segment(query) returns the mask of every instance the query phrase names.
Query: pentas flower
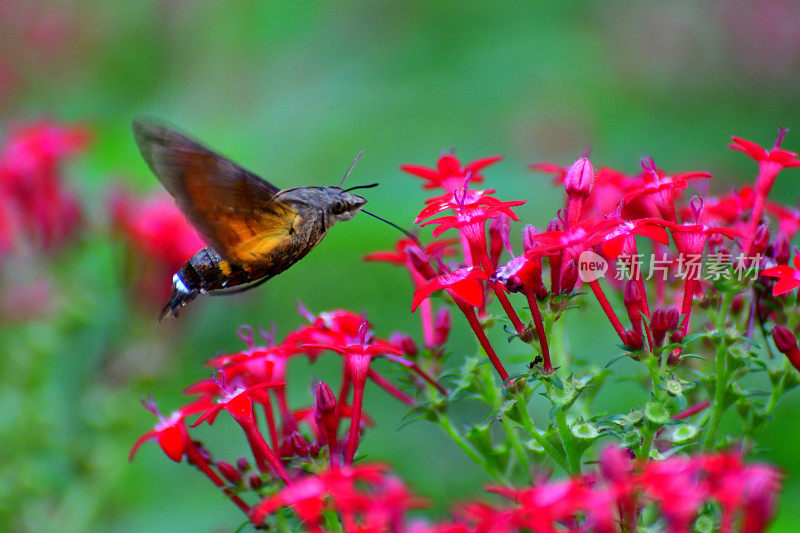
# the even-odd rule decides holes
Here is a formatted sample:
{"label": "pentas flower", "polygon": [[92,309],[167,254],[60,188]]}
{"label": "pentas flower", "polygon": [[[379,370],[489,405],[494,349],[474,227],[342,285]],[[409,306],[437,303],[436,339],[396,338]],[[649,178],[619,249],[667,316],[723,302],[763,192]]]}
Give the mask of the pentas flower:
{"label": "pentas flower", "polygon": [[711,179],[711,174],[704,172],[690,172],[668,176],[661,170],[657,168],[651,158],[644,158],[641,163],[644,170],[644,179],[642,185],[624,195],[624,200],[626,204],[639,197],[646,196],[652,199],[662,217],[666,220],[673,222],[677,221],[676,217],[675,200],[677,194],[687,188],[689,180],[702,178]]}
{"label": "pentas flower", "polygon": [[359,336],[352,343],[345,345],[326,345],[322,344],[306,345],[305,347],[315,349],[324,349],[343,354],[344,365],[343,381],[340,402],[343,405],[349,391],[349,386],[353,386],[353,405],[351,417],[351,424],[345,451],[345,463],[351,464],[358,446],[360,429],[363,395],[370,364],[373,358],[379,356],[401,365],[411,370],[435,387],[439,389],[442,394],[447,395],[447,391],[414,363],[402,357],[403,350],[382,340],[373,340],[371,331],[368,323],[364,322],[359,331]]}
{"label": "pentas flower", "polygon": [[[283,506],[291,508],[311,531],[323,531],[322,526],[323,511],[329,508],[340,509],[348,500],[359,498],[359,486],[366,485],[370,487],[381,484],[386,468],[379,465],[361,465],[357,467],[347,466],[329,469],[293,482],[274,495],[267,498],[254,508],[251,515],[252,524],[260,524],[267,516]],[[356,519],[352,515],[345,518],[352,522]]]}
{"label": "pentas flower", "polygon": [[[729,227],[714,227],[698,223],[681,225],[668,222],[667,226],[670,230],[676,246],[684,261],[689,265],[689,261],[699,261],[705,249],[706,243],[712,235],[721,235],[730,239],[742,238],[742,234],[737,229]],[[682,334],[685,335],[688,331],[691,312],[692,299],[694,298],[700,273],[699,268],[692,272],[687,270],[686,275],[682,308],[681,312],[684,316],[682,327]],[[695,196],[691,203],[695,221],[699,221],[704,202],[700,198]]]}
{"label": "pentas flower", "polygon": [[[728,193],[718,197],[711,197],[705,201],[703,210],[699,221],[705,223],[716,223],[720,225],[730,225],[740,220],[746,211],[752,209],[755,197],[755,193],[752,187],[746,185],[739,189],[735,189]],[[690,219],[693,215],[692,211],[690,206],[686,206],[680,210],[684,220]]]}
{"label": "pentas flower", "polygon": [[500,361],[486,336],[475,312],[474,308],[483,305],[483,286],[481,281],[488,279],[488,275],[475,267],[466,267],[450,272],[446,272],[432,279],[425,285],[416,290],[412,304],[412,313],[421,302],[438,290],[445,290],[454,300],[459,309],[465,315],[469,324],[496,370],[503,380],[507,379],[509,375]]}
{"label": "pentas flower", "polygon": [[483,286],[481,282],[488,279],[488,274],[476,267],[466,267],[444,273],[430,280],[415,290],[411,308],[412,312],[426,299],[434,293],[440,290],[445,290],[454,298],[462,301],[474,307],[480,307],[483,303]]}
{"label": "pentas flower", "polygon": [[787,265],[780,265],[765,269],[760,275],[777,278],[778,280],[773,287],[772,296],[779,296],[799,287],[800,287],[800,256],[797,251],[797,247],[795,247],[795,256],[793,262],[794,268]]}
{"label": "pentas flower", "polygon": [[488,166],[501,160],[503,156],[496,156],[479,159],[470,163],[463,167],[461,163],[454,155],[444,154],[439,158],[436,169],[415,165],[402,165],[400,169],[427,181],[422,188],[431,189],[440,187],[451,193],[457,188],[462,186],[465,178],[469,175],[472,182],[479,183],[483,181],[480,171]]}
{"label": "pentas flower", "polygon": [[215,394],[217,398],[216,402],[206,409],[191,427],[195,427],[204,422],[212,425],[221,411],[227,411],[242,428],[252,449],[257,465],[262,472],[269,472],[268,463],[276,475],[285,481],[289,479],[285,469],[262,436],[257,426],[253,405],[254,401],[271,409],[269,398],[264,389],[269,388],[284,387],[286,383],[278,382],[270,382],[260,383],[245,388],[238,379],[228,382],[223,375],[218,375],[214,383],[219,387]]}
{"label": "pentas flower", "polygon": [[[451,246],[458,241],[452,240],[433,241],[422,248],[409,238],[399,240],[396,244],[394,251],[368,253],[364,258],[365,261],[376,261],[405,266],[410,275],[415,287],[421,287],[428,279],[420,270],[417,265],[421,263],[430,268],[429,260],[437,261],[444,257],[453,255],[457,252]],[[436,346],[433,337],[433,309],[430,301],[426,300],[422,303],[421,320],[426,346]]]}
{"label": "pentas flower", "polygon": [[754,187],[756,195],[747,232],[747,239],[743,249],[748,253],[756,227],[761,223],[761,219],[767,198],[780,171],[786,168],[800,167],[800,158],[797,153],[782,149],[780,146],[788,129],[781,129],[772,150],[767,150],[753,142],[737,137],[733,137],[729,148],[743,152],[759,163],[759,173]]}
{"label": "pentas flower", "polygon": [[139,447],[148,440],[156,439],[159,445],[167,456],[175,462],[180,462],[189,449],[194,447],[185,425],[184,418],[199,413],[204,412],[214,404],[205,399],[201,399],[173,412],[170,416],[165,417],[161,414],[152,398],[141,400],[144,407],[158,417],[159,420],[154,429],[143,434],[134,444],[128,458],[132,461]]}
{"label": "pentas flower", "polygon": [[128,461],[132,461],[139,447],[146,441],[155,439],[168,457],[176,462],[180,462],[184,456],[226,494],[236,506],[248,515],[250,511],[250,507],[234,493],[211,467],[209,463],[208,455],[199,444],[192,440],[185,425],[186,417],[202,412],[209,408],[211,404],[207,399],[201,399],[173,412],[169,417],[162,416],[153,399],[142,400],[144,407],[157,416],[159,420],[154,429],[143,434],[132,446]]}

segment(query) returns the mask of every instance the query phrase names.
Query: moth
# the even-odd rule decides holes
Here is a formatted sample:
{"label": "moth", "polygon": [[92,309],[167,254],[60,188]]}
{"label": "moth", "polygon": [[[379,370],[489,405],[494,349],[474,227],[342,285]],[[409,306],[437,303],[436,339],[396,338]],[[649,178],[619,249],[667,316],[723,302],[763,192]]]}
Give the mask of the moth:
{"label": "moth", "polygon": [[184,215],[208,245],[196,253],[172,278],[172,294],[159,317],[176,316],[181,308],[201,294],[241,292],[258,286],[292,266],[319,244],[334,223],[352,219],[367,202],[364,197],[348,192],[354,189],[372,187],[378,184],[354,187],[344,190],[339,186],[281,189],[182,134],[148,120],[136,119],[133,123],[134,138],[148,166],[171,195]]}

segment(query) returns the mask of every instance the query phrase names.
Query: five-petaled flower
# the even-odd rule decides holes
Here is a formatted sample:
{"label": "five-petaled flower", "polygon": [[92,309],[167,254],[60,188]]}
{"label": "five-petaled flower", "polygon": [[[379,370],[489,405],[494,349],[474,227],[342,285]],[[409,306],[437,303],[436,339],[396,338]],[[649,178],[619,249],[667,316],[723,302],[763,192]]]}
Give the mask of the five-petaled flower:
{"label": "five-petaled flower", "polygon": [[440,187],[451,193],[457,188],[463,186],[465,178],[469,177],[471,182],[478,183],[483,181],[480,170],[502,159],[502,156],[496,156],[479,159],[462,167],[461,163],[454,155],[444,154],[439,158],[436,169],[415,165],[402,165],[400,169],[427,181],[422,188],[429,189]]}

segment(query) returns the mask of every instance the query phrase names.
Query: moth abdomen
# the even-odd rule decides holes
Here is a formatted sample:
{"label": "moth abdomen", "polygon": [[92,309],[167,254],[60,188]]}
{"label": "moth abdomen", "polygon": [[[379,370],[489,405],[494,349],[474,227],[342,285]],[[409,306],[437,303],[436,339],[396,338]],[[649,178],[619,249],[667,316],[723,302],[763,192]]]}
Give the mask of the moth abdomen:
{"label": "moth abdomen", "polygon": [[251,280],[251,274],[243,267],[225,260],[212,247],[206,247],[197,252],[178,272],[173,275],[173,289],[170,299],[162,311],[160,319],[168,315],[176,316],[182,307],[203,293],[227,288],[246,283]]}

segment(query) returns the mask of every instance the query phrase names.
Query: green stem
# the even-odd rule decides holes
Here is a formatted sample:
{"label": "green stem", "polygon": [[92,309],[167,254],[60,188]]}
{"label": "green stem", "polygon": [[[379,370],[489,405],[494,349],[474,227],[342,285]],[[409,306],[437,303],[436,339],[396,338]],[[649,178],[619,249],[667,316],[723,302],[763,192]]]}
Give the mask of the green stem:
{"label": "green stem", "polygon": [[489,475],[498,481],[505,483],[506,482],[489,461],[477,452],[463,436],[458,431],[453,424],[450,418],[445,413],[439,413],[437,422],[454,442],[466,453],[468,457],[480,467]]}
{"label": "green stem", "polygon": [[556,414],[556,421],[563,445],[569,467],[569,472],[572,477],[580,476],[580,461],[571,432],[566,419],[566,415],[563,410],[559,410]]}
{"label": "green stem", "polygon": [[715,325],[717,330],[721,335],[717,348],[715,358],[715,386],[712,412],[708,428],[705,437],[703,445],[704,450],[711,450],[715,442],[721,418],[725,410],[724,402],[728,378],[726,361],[727,357],[728,340],[725,331],[725,318],[734,295],[730,291],[724,295],[719,312],[715,318]]}
{"label": "green stem", "polygon": [[[524,471],[526,477],[530,475],[530,467],[527,452],[513,424],[506,416],[502,416],[501,421],[501,425],[514,452],[516,457]],[[484,388],[490,396],[489,398],[491,407],[498,409],[502,408],[502,399],[498,393],[491,371],[486,365],[483,365],[481,371],[481,377],[483,381]]]}
{"label": "green stem", "polygon": [[640,449],[639,458],[646,463],[649,458],[649,454],[656,434],[658,430],[650,425],[649,421],[645,421],[644,428],[644,437],[642,445]]}
{"label": "green stem", "polygon": [[566,461],[565,455],[549,442],[536,428],[528,411],[523,393],[517,393],[517,406],[522,426],[526,431],[545,451],[566,473],[570,473],[569,465]]}

